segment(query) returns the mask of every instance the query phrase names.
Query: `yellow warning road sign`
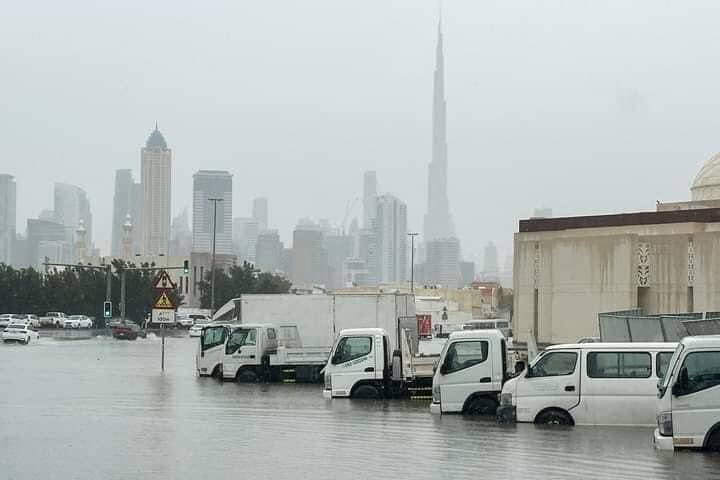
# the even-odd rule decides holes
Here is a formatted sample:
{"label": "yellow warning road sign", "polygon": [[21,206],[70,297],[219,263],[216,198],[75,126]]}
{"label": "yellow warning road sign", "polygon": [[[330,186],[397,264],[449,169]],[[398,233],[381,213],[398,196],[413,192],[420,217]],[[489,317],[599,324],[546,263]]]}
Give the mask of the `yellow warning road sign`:
{"label": "yellow warning road sign", "polygon": [[175,307],[173,303],[169,297],[166,292],[162,292],[162,293],[157,299],[154,304],[153,309],[174,309]]}
{"label": "yellow warning road sign", "polygon": [[157,290],[168,290],[176,288],[176,284],[172,280],[166,270],[162,270],[156,278],[153,284],[153,288]]}

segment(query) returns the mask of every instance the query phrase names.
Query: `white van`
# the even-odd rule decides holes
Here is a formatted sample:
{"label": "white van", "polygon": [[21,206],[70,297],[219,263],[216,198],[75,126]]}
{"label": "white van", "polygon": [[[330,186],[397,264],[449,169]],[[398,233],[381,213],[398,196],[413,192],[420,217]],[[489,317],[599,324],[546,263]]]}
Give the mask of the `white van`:
{"label": "white van", "polygon": [[433,376],[431,413],[460,413],[484,415],[495,415],[498,404],[497,398],[507,374],[507,351],[506,338],[500,330],[480,330],[459,331],[451,333],[441,353]]}
{"label": "white van", "polygon": [[658,384],[658,397],[656,403],[657,427],[654,432],[654,443],[657,449],[670,450],[677,448],[705,448],[712,451],[720,451],[720,335],[686,337],[681,340],[671,360],[665,376]]}
{"label": "white van", "polygon": [[663,377],[677,344],[673,343],[584,343],[552,346],[548,348],[521,374],[505,383],[502,390],[498,415],[503,420],[512,420],[545,424],[577,425],[654,425],[656,386],[658,379]]}

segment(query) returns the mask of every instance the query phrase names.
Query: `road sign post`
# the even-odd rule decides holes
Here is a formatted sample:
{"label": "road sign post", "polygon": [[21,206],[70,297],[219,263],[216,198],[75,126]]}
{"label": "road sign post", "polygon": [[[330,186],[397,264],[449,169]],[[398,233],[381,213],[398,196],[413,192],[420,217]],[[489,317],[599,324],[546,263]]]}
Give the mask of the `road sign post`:
{"label": "road sign post", "polygon": [[161,355],[161,371],[164,371],[165,337],[165,328],[166,324],[175,322],[175,306],[169,295],[170,292],[176,288],[176,284],[172,280],[166,270],[161,270],[153,283],[153,287],[156,293],[156,299],[153,305],[151,319],[152,323],[159,323],[161,327],[162,348]]}

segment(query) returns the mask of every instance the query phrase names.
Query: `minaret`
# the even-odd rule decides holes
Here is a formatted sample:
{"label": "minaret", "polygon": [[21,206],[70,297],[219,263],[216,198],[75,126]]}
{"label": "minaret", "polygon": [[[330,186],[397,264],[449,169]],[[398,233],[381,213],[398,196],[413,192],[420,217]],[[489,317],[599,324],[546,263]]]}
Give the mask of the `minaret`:
{"label": "minaret", "polygon": [[75,236],[76,240],[75,245],[75,259],[77,263],[82,263],[85,261],[87,254],[86,235],[87,231],[84,224],[84,220],[80,218],[78,226],[75,231]]}
{"label": "minaret", "polygon": [[424,238],[426,242],[441,238],[455,237],[454,225],[449,210],[447,187],[448,159],[446,129],[446,105],[444,89],[444,65],[442,24],[439,20],[438,27],[436,53],[436,66],[434,74],[433,93],[432,152],[432,158],[428,171],[428,208],[424,220]]}
{"label": "minaret", "polygon": [[123,236],[121,242],[121,257],[125,260],[133,261],[133,226],[130,214],[127,214],[126,217],[125,222],[123,225]]}

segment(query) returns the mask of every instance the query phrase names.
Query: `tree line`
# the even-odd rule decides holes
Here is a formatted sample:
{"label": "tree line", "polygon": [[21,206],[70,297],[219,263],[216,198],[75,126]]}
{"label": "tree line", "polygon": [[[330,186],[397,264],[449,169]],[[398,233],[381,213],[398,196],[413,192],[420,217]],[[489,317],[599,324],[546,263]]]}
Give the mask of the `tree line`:
{"label": "tree line", "polygon": [[[104,327],[103,306],[106,297],[106,271],[81,267],[65,268],[50,268],[47,273],[30,268],[17,269],[0,262],[0,313],[36,314],[42,316],[51,311],[60,311],[69,315],[80,314],[95,318],[96,325]],[[138,265],[120,260],[113,260],[111,275],[111,299],[113,306],[113,317],[120,317],[121,272],[126,269],[126,318],[140,324],[152,307],[156,294],[152,287],[153,281],[161,269],[149,264]],[[292,283],[281,276],[255,270],[253,264],[246,263],[216,272],[215,303],[216,309],[234,297],[250,293],[288,293]],[[199,284],[202,308],[210,308],[210,272]],[[170,293],[171,300],[178,306],[182,305],[183,296],[176,291]],[[136,267],[150,268],[148,270],[129,270]]]}

